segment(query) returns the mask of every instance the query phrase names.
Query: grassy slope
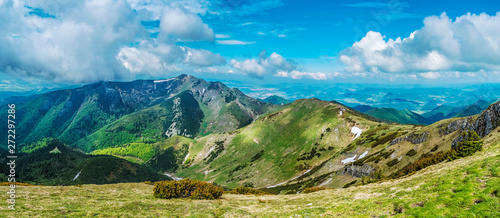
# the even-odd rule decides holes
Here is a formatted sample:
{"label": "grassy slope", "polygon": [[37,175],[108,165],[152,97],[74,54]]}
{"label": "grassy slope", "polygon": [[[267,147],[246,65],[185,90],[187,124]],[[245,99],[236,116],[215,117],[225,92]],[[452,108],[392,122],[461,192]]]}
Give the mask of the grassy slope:
{"label": "grassy slope", "polygon": [[130,143],[153,142],[162,141],[166,139],[165,132],[171,126],[178,130],[179,134],[183,134],[191,136],[197,134],[203,115],[202,111],[199,108],[198,104],[189,91],[186,91],[172,98],[167,100],[161,104],[138,111],[125,116],[110,124],[100,129],[89,136],[79,141],[75,146],[87,151],[92,151],[98,149],[111,148],[121,146]]}
{"label": "grassy slope", "polygon": [[[499,128],[485,138],[485,149],[471,156],[450,162],[446,162],[434,165],[404,178],[355,187],[322,191],[308,194],[261,196],[224,194],[220,200],[186,200],[182,199],[166,200],[153,198],[152,185],[140,184],[83,185],[83,187],[61,186],[37,187],[17,187],[16,211],[0,210],[0,216],[28,217],[36,215],[44,217],[69,217],[92,216],[114,217],[121,216],[147,217],[170,216],[205,217],[294,217],[299,215],[303,217],[331,216],[352,217],[370,217],[377,216],[388,217],[392,215],[399,217],[427,217],[450,216],[465,217],[484,216],[495,217],[500,216],[500,140]],[[2,185],[0,192],[8,192],[8,187]],[[402,207],[401,213],[395,213]]]}
{"label": "grassy slope", "polygon": [[[361,128],[366,129],[379,124],[353,115],[346,111],[342,117],[338,118],[340,105],[313,99],[296,101],[286,109],[259,119],[247,127],[232,132],[220,134],[214,134],[195,140],[190,150],[191,157],[195,157],[193,166],[187,169],[181,169],[178,175],[182,177],[186,176],[195,179],[212,181],[232,187],[237,186],[247,181],[252,182],[258,187],[263,187],[287,180],[302,173],[327,160],[333,155],[341,150],[352,141],[354,134],[350,133],[351,128],[354,124]],[[223,143],[225,148],[213,161],[208,160],[215,149],[217,143]],[[311,152],[317,154],[311,156]],[[301,157],[305,159],[296,160]],[[317,152],[312,152],[313,148]]]}

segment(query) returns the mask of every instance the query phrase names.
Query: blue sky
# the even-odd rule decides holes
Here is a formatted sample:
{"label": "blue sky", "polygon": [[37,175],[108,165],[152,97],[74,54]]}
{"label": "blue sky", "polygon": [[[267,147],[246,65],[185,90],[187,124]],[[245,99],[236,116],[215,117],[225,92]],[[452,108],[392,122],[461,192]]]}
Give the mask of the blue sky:
{"label": "blue sky", "polygon": [[198,0],[176,1],[150,0],[92,0],[70,1],[65,0],[31,1],[5,0],[0,2],[0,91],[23,91],[47,86],[54,87],[70,84],[84,84],[102,80],[127,81],[138,79],[168,78],[184,73],[211,80],[236,81],[240,83],[263,84],[301,83],[308,84],[362,83],[393,84],[428,84],[440,86],[456,83],[500,83],[500,14],[495,1],[326,1],[300,1]]}

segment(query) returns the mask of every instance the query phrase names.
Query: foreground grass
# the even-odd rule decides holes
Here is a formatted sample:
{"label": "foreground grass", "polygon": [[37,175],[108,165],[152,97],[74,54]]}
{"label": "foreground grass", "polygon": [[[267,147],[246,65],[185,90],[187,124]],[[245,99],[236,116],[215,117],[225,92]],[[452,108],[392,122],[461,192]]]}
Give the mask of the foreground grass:
{"label": "foreground grass", "polygon": [[[220,200],[195,200],[179,199],[173,200],[155,199],[152,193],[153,185],[130,183],[126,184],[69,186],[44,186],[40,187],[24,186],[17,187],[18,198],[15,212],[7,210],[5,200],[1,208],[0,217],[75,217],[86,216],[109,217],[175,217],[179,216],[198,217],[296,217],[340,216],[347,217],[386,217],[394,215],[398,216],[423,217],[449,216],[466,217],[500,217],[500,146],[496,145],[469,157],[428,167],[414,175],[395,180],[344,189],[328,190],[308,194],[259,196],[226,194]],[[0,191],[5,194],[8,190],[6,186],[1,186]]]}

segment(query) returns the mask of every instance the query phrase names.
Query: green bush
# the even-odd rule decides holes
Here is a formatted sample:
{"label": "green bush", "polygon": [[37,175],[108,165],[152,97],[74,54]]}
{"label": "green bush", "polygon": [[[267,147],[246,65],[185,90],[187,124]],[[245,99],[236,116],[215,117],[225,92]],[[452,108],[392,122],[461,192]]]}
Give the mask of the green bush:
{"label": "green bush", "polygon": [[178,198],[203,199],[207,199],[211,200],[220,198],[223,193],[223,188],[210,183],[194,180],[184,179],[180,181],[166,181],[156,182],[153,190],[154,192],[154,197],[159,198],[167,199]]}
{"label": "green bush", "polygon": [[321,186],[319,187],[313,187],[304,189],[303,193],[306,194],[319,191],[324,190],[326,190],[330,188],[326,188]]}
{"label": "green bush", "polygon": [[405,154],[408,156],[413,156],[417,154],[418,153],[414,150],[416,149],[412,149]]}
{"label": "green bush", "polygon": [[482,151],[483,142],[480,138],[475,131],[465,131],[461,133],[461,134],[464,139],[462,142],[460,142],[456,148],[451,150],[448,155],[448,159],[450,160],[454,160],[463,157],[469,156],[478,151]]}
{"label": "green bush", "polygon": [[389,167],[391,167],[397,164],[399,161],[398,159],[394,159],[390,161],[385,164]]}
{"label": "green bush", "polygon": [[404,167],[391,175],[392,178],[398,178],[405,175],[411,174],[427,167],[447,160],[451,161],[459,158],[469,156],[478,151],[482,151],[483,142],[480,138],[475,131],[465,131],[461,133],[464,139],[463,141],[459,143],[457,147],[446,152],[440,152],[433,154],[428,153],[423,155],[420,159]]}

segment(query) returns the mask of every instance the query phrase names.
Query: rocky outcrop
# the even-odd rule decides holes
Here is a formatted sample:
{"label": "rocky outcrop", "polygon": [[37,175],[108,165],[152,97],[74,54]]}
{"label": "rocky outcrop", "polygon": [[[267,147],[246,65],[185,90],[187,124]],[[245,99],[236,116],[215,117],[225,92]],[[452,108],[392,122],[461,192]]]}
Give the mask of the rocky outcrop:
{"label": "rocky outcrop", "polygon": [[395,139],[390,142],[389,146],[390,146],[401,143],[402,142],[410,142],[413,144],[417,144],[425,142],[428,138],[429,136],[429,132],[425,132],[423,133],[411,133],[403,137],[400,137]]}
{"label": "rocky outcrop", "polygon": [[[499,126],[500,126],[500,101],[491,105],[477,117],[474,121],[470,118],[463,120],[461,124],[457,126],[457,130],[466,131],[464,130],[474,131],[482,138],[489,134],[493,130]],[[459,136],[452,141],[452,148],[456,148],[458,144],[464,140],[464,136]]]}
{"label": "rocky outcrop", "polygon": [[493,130],[499,126],[500,126],[500,102],[497,102],[497,103],[490,105],[484,112],[480,114],[473,124],[470,126],[469,130],[473,130],[477,132],[477,133],[480,137],[484,137],[490,133]]}
{"label": "rocky outcrop", "polygon": [[473,121],[473,119],[474,118],[470,117],[468,118],[457,120],[448,124],[449,125],[443,124],[442,123],[439,127],[438,125],[439,133],[442,136],[447,135],[454,132],[458,130],[463,130],[467,128]]}
{"label": "rocky outcrop", "polygon": [[349,175],[360,178],[364,176],[373,176],[374,170],[374,168],[369,165],[365,164],[361,166],[354,165],[350,165],[346,166],[340,171],[341,175]]}

